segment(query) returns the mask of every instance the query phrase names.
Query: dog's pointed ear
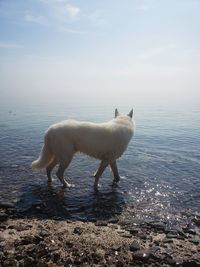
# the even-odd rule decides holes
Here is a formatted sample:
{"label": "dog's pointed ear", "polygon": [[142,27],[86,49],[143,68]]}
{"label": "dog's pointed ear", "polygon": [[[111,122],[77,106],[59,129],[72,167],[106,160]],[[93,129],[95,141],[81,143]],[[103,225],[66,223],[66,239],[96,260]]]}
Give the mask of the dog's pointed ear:
{"label": "dog's pointed ear", "polygon": [[118,109],[116,107],[115,112],[115,119],[119,114]]}
{"label": "dog's pointed ear", "polygon": [[131,118],[133,117],[133,109],[129,112],[128,116]]}

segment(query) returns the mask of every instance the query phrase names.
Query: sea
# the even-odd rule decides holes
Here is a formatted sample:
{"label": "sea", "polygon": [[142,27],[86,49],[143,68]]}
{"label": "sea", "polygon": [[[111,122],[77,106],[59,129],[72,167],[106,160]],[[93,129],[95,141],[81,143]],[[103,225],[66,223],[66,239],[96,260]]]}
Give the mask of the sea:
{"label": "sea", "polygon": [[[134,108],[134,117],[136,124],[136,131],[126,151],[118,161],[118,166],[121,179],[117,188],[111,188],[113,178],[108,168],[100,179],[99,192],[94,193],[93,186],[94,179],[93,175],[99,164],[98,160],[77,153],[65,174],[66,180],[72,184],[72,188],[63,188],[55,175],[56,167],[53,173],[53,184],[48,185],[45,171],[35,172],[31,170],[31,162],[37,158],[42,147],[45,130],[52,124],[67,119],[75,119],[85,121],[102,122],[110,120],[114,117],[114,108],[89,106],[85,107],[64,105],[51,106],[38,104],[14,107],[0,106],[0,203],[10,203],[15,206],[18,211],[29,216],[44,218],[57,218],[74,220],[93,221],[99,219],[107,219],[118,216],[134,220],[143,220],[166,221],[171,224],[183,222],[190,216],[200,215],[200,107],[185,108],[143,107]],[[128,113],[127,107],[122,107],[120,111]]]}

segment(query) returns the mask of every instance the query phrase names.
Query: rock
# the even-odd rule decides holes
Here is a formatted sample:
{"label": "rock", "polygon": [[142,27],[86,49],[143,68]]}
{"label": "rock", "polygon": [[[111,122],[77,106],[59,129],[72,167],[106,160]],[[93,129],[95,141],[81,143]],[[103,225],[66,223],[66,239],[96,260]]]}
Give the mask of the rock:
{"label": "rock", "polygon": [[185,261],[182,263],[182,267],[199,267],[200,265],[200,263],[197,262],[193,260],[187,260],[189,261]]}
{"label": "rock", "polygon": [[3,259],[4,255],[4,254],[1,250],[0,252],[0,261]]}
{"label": "rock", "polygon": [[0,224],[0,229],[4,230],[7,229],[7,226],[3,224]]}
{"label": "rock", "polygon": [[119,218],[116,217],[115,219],[115,217],[110,219],[107,221],[110,223],[116,224],[117,222],[118,224]]}
{"label": "rock", "polygon": [[21,231],[25,231],[30,229],[31,228],[33,227],[31,225],[23,224],[25,223],[21,223],[17,225],[13,228],[20,232]]}
{"label": "rock", "polygon": [[130,233],[126,232],[122,233],[120,233],[120,236],[126,238],[132,238],[132,235]]}
{"label": "rock", "polygon": [[130,251],[135,251],[140,250],[141,247],[140,246],[138,242],[137,241],[133,241],[130,245],[129,249],[130,247]]}
{"label": "rock", "polygon": [[8,208],[14,209],[15,209],[15,208],[14,204],[7,202],[0,202],[0,208],[5,209],[10,209]]}
{"label": "rock", "polygon": [[123,261],[118,260],[115,264],[116,267],[123,267],[124,265]]}
{"label": "rock", "polygon": [[159,245],[161,241],[162,240],[154,240],[154,244],[158,246],[159,246]]}
{"label": "rock", "polygon": [[80,235],[82,234],[83,230],[81,227],[75,227],[74,229],[74,233]]}
{"label": "rock", "polygon": [[190,242],[196,245],[199,245],[200,241],[200,240],[196,238],[191,238],[193,239],[189,239]]}
{"label": "rock", "polygon": [[73,243],[69,241],[68,242],[67,240],[65,244],[67,248],[72,248],[73,247]]}
{"label": "rock", "polygon": [[147,225],[148,225],[156,230],[160,230],[158,231],[162,230],[160,231],[165,231],[166,224],[162,222],[148,222]]}
{"label": "rock", "polygon": [[161,241],[164,243],[173,243],[173,240],[171,239],[165,238]]}
{"label": "rock", "polygon": [[70,257],[68,257],[64,262],[64,266],[72,266],[74,263],[73,259]]}
{"label": "rock", "polygon": [[197,217],[193,218],[192,220],[196,226],[197,225],[199,228],[200,226],[200,218],[195,218]]}
{"label": "rock", "polygon": [[52,256],[53,258],[53,262],[57,262],[60,258],[60,256],[59,252],[55,252]]}
{"label": "rock", "polygon": [[95,222],[95,225],[98,226],[107,226],[108,224],[108,222],[106,221],[99,221]]}
{"label": "rock", "polygon": [[112,250],[116,251],[120,251],[121,247],[121,245],[113,245],[112,248]]}
{"label": "rock", "polygon": [[19,262],[15,259],[8,259],[4,261],[4,265],[2,266],[7,267],[19,267]]}
{"label": "rock", "polygon": [[150,257],[150,255],[149,250],[140,250],[138,251],[133,253],[133,259],[136,260],[147,261]]}
{"label": "rock", "polygon": [[166,238],[170,238],[169,239],[173,238],[177,238],[177,235],[171,234],[173,233],[168,233],[166,236]]}
{"label": "rock", "polygon": [[103,260],[103,255],[99,254],[100,253],[93,252],[91,255],[92,258],[94,263],[97,264]]}
{"label": "rock", "polygon": [[143,232],[139,232],[141,233],[137,233],[139,234],[137,235],[140,239],[145,240],[147,239],[147,234]]}
{"label": "rock", "polygon": [[0,236],[0,242],[4,242],[6,239],[2,236]]}
{"label": "rock", "polygon": [[0,212],[0,221],[3,222],[1,221],[6,221],[7,220],[9,216],[4,212]]}
{"label": "rock", "polygon": [[129,231],[131,235],[135,235],[138,234],[139,230],[138,228],[131,228],[127,230]]}
{"label": "rock", "polygon": [[159,256],[155,254],[157,253],[156,252],[161,249],[159,248],[161,247],[155,246],[153,248],[152,246],[149,250],[149,251],[151,258],[155,259],[156,261],[160,260],[159,261],[163,259]]}
{"label": "rock", "polygon": [[49,232],[45,230],[41,230],[39,233],[40,236],[44,238],[45,237],[49,236]]}
{"label": "rock", "polygon": [[26,257],[28,256],[25,257],[19,261],[19,265],[20,267],[24,267],[35,266],[36,262],[33,257],[28,257],[30,256]]}
{"label": "rock", "polygon": [[38,235],[34,236],[30,236],[32,235],[28,236],[24,236],[22,239],[18,240],[14,240],[16,241],[14,243],[16,247],[21,245],[36,244],[34,243],[38,244],[41,240],[41,239]]}
{"label": "rock", "polygon": [[175,265],[176,263],[175,259],[170,255],[167,255],[165,258],[165,263],[169,264],[170,265]]}

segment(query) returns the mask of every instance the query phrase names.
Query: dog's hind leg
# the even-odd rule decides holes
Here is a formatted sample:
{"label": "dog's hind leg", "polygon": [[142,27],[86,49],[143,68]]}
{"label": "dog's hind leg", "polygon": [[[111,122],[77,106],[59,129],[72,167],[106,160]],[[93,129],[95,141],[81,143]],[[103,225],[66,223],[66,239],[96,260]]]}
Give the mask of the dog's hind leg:
{"label": "dog's hind leg", "polygon": [[116,186],[119,180],[120,180],[120,176],[119,175],[116,161],[115,161],[111,163],[110,164],[110,165],[114,178],[112,185],[112,186]]}
{"label": "dog's hind leg", "polygon": [[108,165],[108,162],[103,160],[102,160],[98,169],[94,175],[95,179],[94,186],[94,190],[97,191],[98,191],[98,182],[100,177],[103,173],[105,169]]}
{"label": "dog's hind leg", "polygon": [[54,158],[52,162],[46,167],[46,171],[48,179],[49,184],[51,181],[52,183],[51,173],[54,167],[56,166],[57,162],[56,158]]}
{"label": "dog's hind leg", "polygon": [[60,166],[59,164],[58,170],[56,174],[59,179],[65,188],[66,186],[70,187],[70,184],[68,183],[67,182],[64,178],[64,172],[65,170],[69,165],[73,157],[73,153],[71,150],[70,154],[68,150],[68,154],[63,154],[63,157],[59,160]]}

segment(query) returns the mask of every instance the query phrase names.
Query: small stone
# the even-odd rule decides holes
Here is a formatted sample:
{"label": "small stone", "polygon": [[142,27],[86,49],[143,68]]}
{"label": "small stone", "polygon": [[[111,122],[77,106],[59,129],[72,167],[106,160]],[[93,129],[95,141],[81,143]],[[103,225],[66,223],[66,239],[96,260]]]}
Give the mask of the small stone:
{"label": "small stone", "polygon": [[140,250],[141,247],[140,246],[138,242],[137,241],[133,241],[130,245],[130,251],[135,251]]}
{"label": "small stone", "polygon": [[112,250],[117,251],[119,251],[121,249],[121,245],[114,245],[113,247],[112,245]]}
{"label": "small stone", "polygon": [[0,202],[0,208],[5,209],[9,209],[10,208],[14,209],[15,207],[12,203]]}
{"label": "small stone", "polygon": [[0,262],[4,256],[4,254],[1,250],[0,253]]}
{"label": "small stone", "polygon": [[165,262],[168,264],[172,265],[176,264],[176,262],[174,258],[170,255],[167,255],[166,259],[165,257]]}
{"label": "small stone", "polygon": [[154,244],[157,245],[159,245],[161,241],[159,240],[154,240]]}
{"label": "small stone", "polygon": [[126,238],[132,238],[132,235],[126,232],[122,233],[121,232],[120,236]]}
{"label": "small stone", "polygon": [[168,238],[177,238],[177,235],[176,235],[169,233],[165,236]]}
{"label": "small stone", "polygon": [[74,233],[80,235],[82,234],[83,230],[81,227],[75,227],[74,229]]}
{"label": "small stone", "polygon": [[1,224],[0,227],[0,229],[5,230],[7,229],[7,226],[3,224]]}
{"label": "small stone", "polygon": [[146,224],[157,230],[161,230],[164,231],[166,226],[163,222],[150,222]]}
{"label": "small stone", "polygon": [[139,230],[140,229],[134,228],[132,228],[128,230],[132,236],[133,235],[134,235],[138,234]]}
{"label": "small stone", "polygon": [[70,257],[69,257],[64,261],[65,265],[63,266],[73,266],[71,265],[75,263],[74,262],[72,258]]}
{"label": "small stone", "polygon": [[111,220],[110,218],[108,222],[111,223],[115,224],[118,223],[119,219],[120,218],[111,218]]}
{"label": "small stone", "polygon": [[21,223],[17,225],[13,228],[20,232],[23,231],[29,230],[32,226],[31,225],[23,224],[25,223]]}
{"label": "small stone", "polygon": [[69,241],[68,242],[67,240],[65,244],[67,248],[72,248],[73,247],[73,243]]}
{"label": "small stone", "polygon": [[49,236],[49,232],[45,230],[43,230],[39,232],[39,234],[41,237],[45,237]]}
{"label": "small stone", "polygon": [[1,212],[0,215],[0,219],[1,223],[2,221],[6,221],[7,220],[9,216],[4,212]]}
{"label": "small stone", "polygon": [[164,243],[173,243],[173,240],[172,239],[168,239],[166,238],[161,241]]}
{"label": "small stone", "polygon": [[150,255],[149,251],[147,250],[140,250],[134,253],[133,254],[133,259],[138,260],[145,261],[149,259]]}
{"label": "small stone", "polygon": [[142,232],[139,232],[141,233],[137,233],[139,234],[137,235],[140,239],[145,240],[147,239],[147,234]]}
{"label": "small stone", "polygon": [[2,236],[0,236],[0,243],[5,241],[6,239]]}
{"label": "small stone", "polygon": [[193,260],[187,260],[182,263],[182,267],[199,267],[200,265],[200,263],[197,262]]}
{"label": "small stone", "polygon": [[200,241],[199,239],[193,238],[194,239],[189,239],[190,242],[196,245],[199,245]]}
{"label": "small stone", "polygon": [[98,226],[107,226],[108,224],[108,222],[106,221],[99,221],[95,222],[95,225]]}
{"label": "small stone", "polygon": [[200,226],[200,218],[193,218],[193,220],[192,221],[196,224],[194,225]]}

